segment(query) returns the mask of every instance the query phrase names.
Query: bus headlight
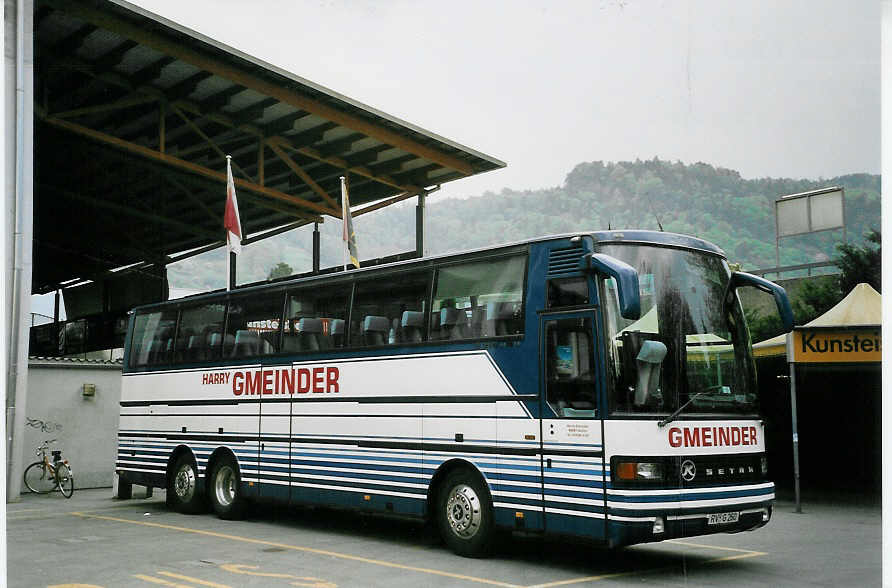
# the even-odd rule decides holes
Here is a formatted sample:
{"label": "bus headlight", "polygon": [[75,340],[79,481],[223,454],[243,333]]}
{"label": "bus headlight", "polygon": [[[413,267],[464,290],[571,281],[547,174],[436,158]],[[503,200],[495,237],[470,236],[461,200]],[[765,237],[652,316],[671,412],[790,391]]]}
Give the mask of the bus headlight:
{"label": "bus headlight", "polygon": [[656,481],[664,479],[664,465],[660,462],[618,462],[616,469],[616,475],[619,480],[630,481],[640,480],[641,481]]}

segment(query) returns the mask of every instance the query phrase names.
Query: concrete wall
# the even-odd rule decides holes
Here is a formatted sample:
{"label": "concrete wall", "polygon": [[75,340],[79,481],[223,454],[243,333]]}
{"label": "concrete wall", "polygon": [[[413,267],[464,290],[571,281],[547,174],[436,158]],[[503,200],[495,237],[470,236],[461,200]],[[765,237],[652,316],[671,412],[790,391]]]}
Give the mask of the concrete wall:
{"label": "concrete wall", "polygon": [[[121,392],[121,365],[114,363],[77,360],[32,359],[29,361],[27,411],[24,432],[24,461],[26,465],[36,460],[34,450],[43,440],[57,438],[58,442],[50,447],[63,450],[63,457],[70,460],[75,477],[75,488],[112,487]],[[95,397],[83,396],[84,383],[95,385]]]}

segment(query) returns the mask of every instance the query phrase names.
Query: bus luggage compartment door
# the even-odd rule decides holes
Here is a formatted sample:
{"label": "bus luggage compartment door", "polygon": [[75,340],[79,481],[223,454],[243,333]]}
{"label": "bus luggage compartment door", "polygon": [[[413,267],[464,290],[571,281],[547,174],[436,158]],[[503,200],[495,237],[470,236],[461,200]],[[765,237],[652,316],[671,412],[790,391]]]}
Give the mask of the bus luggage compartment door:
{"label": "bus luggage compartment door", "polygon": [[540,353],[542,369],[541,387],[543,499],[547,532],[603,539],[605,535],[603,444],[596,383],[598,371],[594,341],[594,312],[576,312],[542,315],[540,324],[541,342]]}
{"label": "bus luggage compartment door", "polygon": [[286,394],[294,377],[291,364],[279,365],[264,364],[262,367],[261,392],[259,399],[258,487],[256,495],[260,498],[288,502],[290,495],[289,483],[290,479],[290,462],[291,394]]}

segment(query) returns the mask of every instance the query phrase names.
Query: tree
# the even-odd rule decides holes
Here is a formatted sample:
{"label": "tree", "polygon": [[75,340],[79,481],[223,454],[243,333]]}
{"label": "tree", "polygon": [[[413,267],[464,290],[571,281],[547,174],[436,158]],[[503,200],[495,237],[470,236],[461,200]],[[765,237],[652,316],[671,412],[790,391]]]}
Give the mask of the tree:
{"label": "tree", "polygon": [[861,246],[850,245],[848,243],[837,245],[838,256],[834,261],[841,271],[840,286],[843,295],[847,294],[859,283],[865,282],[871,285],[877,292],[881,291],[881,232],[875,229],[870,229],[864,236],[866,242]]}
{"label": "tree", "polygon": [[268,280],[290,276],[294,273],[291,266],[284,262],[279,262],[278,264],[271,268],[268,276]]}
{"label": "tree", "polygon": [[[833,261],[841,273],[831,279],[805,282],[795,299],[791,300],[795,324],[803,325],[820,316],[834,306],[843,298],[859,283],[865,282],[881,292],[881,232],[872,228],[865,236],[865,244],[858,246],[845,243],[836,245],[838,254]],[[756,309],[746,312],[746,318],[754,341],[758,341],[780,333],[782,329],[780,319],[774,315],[762,316]]]}

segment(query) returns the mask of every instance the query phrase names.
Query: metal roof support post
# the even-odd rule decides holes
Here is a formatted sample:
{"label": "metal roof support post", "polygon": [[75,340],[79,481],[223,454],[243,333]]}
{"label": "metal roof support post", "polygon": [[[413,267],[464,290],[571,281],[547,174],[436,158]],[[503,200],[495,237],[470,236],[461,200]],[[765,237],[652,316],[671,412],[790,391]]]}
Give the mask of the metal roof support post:
{"label": "metal roof support post", "polygon": [[418,257],[424,257],[424,236],[425,214],[425,206],[426,192],[420,192],[418,195],[418,202],[416,208],[416,252]]}
{"label": "metal roof support post", "polygon": [[313,244],[312,263],[312,269],[313,273],[318,273],[320,270],[320,239],[319,222],[314,223],[313,237],[312,246]]}
{"label": "metal roof support post", "polygon": [[53,323],[54,327],[53,332],[53,340],[55,343],[55,347],[58,353],[58,346],[60,339],[60,326],[59,322],[60,314],[60,304],[61,290],[56,288],[54,298],[54,312]]}
{"label": "metal roof support post", "polygon": [[[32,280],[33,208],[33,24],[34,0],[17,0],[15,4],[16,34],[11,34],[10,23],[6,21],[6,44],[13,40],[16,44],[15,51],[6,51],[7,61],[12,53],[15,60],[14,68],[7,62],[5,83],[7,91],[7,132],[5,148],[12,151],[12,157],[6,156],[7,166],[6,199],[8,210],[14,210],[14,231],[6,233],[13,238],[7,242],[7,258],[12,252],[11,274],[7,274],[5,294],[11,314],[7,315],[8,329],[6,407],[7,473],[6,502],[19,500],[24,456],[23,446],[27,396],[30,299]],[[14,138],[9,135],[9,129],[14,129]],[[8,1],[6,15],[11,12]],[[10,72],[15,74],[14,82],[10,77]],[[15,92],[9,92],[14,84]]]}

